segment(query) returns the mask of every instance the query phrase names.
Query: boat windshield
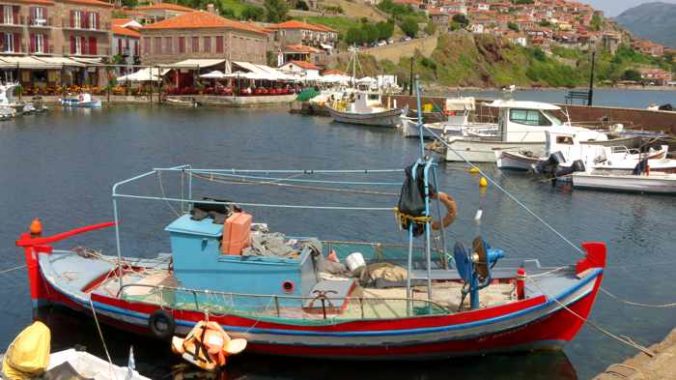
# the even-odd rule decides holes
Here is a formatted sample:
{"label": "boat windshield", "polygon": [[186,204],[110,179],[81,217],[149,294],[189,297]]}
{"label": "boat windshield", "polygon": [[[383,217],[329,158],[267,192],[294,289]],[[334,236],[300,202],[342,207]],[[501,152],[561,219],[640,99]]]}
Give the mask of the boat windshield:
{"label": "boat windshield", "polygon": [[556,116],[555,116],[553,112],[545,110],[541,111],[553,122],[554,126],[560,126],[563,124],[560,119]]}

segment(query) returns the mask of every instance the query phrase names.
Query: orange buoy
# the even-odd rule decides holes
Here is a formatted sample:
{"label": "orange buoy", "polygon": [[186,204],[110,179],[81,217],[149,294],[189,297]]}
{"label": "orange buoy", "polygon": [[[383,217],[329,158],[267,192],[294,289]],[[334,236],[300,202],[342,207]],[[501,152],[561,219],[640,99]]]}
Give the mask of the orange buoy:
{"label": "orange buoy", "polygon": [[39,236],[42,234],[43,228],[41,221],[39,218],[35,218],[31,223],[29,229],[30,234],[35,237]]}
{"label": "orange buoy", "polygon": [[447,212],[441,221],[433,221],[431,225],[433,230],[438,230],[443,227],[447,227],[455,220],[457,213],[457,205],[454,199],[450,196],[443,192],[439,192],[431,198],[438,198],[441,203],[445,206]]}

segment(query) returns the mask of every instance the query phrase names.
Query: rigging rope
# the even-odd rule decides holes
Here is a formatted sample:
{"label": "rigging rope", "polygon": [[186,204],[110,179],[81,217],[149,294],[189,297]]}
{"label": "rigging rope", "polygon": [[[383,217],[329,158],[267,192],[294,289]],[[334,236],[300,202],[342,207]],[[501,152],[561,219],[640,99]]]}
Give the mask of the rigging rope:
{"label": "rigging rope", "polygon": [[262,185],[283,187],[290,188],[295,188],[303,190],[311,190],[346,193],[354,194],[355,193],[359,194],[374,195],[393,196],[397,196],[397,193],[375,191],[358,189],[348,189],[332,188],[317,186],[296,185],[274,182],[258,182],[245,179],[238,179],[226,180],[216,179],[213,175],[209,176],[202,174],[190,174],[195,178],[202,179],[207,181],[225,184],[240,185]]}
{"label": "rigging rope", "polygon": [[585,254],[583,250],[567,238],[561,233],[548,223],[529,208],[522,202],[512,194],[497,183],[496,181],[454,149],[442,138],[431,129],[427,127],[423,124],[422,127],[428,131],[432,136],[453,152],[465,162],[472,167],[475,167],[479,172],[484,177],[506,195],[513,201],[527,212],[534,217],[564,241],[572,247],[579,253],[584,255]]}
{"label": "rigging rope", "polygon": [[225,177],[229,177],[245,179],[268,180],[275,182],[288,182],[311,183],[327,184],[348,185],[359,185],[382,186],[401,186],[401,182],[374,182],[352,181],[337,181],[323,180],[301,179],[293,178],[307,173],[299,173],[294,176],[291,176],[287,178],[265,177],[261,176],[255,176],[224,173],[219,173],[215,174],[210,172],[197,170],[192,170],[191,174],[196,176],[199,175],[207,175],[212,176],[216,175]]}

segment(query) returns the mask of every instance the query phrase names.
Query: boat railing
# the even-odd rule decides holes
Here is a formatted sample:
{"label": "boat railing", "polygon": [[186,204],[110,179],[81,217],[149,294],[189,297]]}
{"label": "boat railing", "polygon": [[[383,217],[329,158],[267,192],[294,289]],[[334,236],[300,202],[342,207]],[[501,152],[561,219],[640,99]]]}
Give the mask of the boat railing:
{"label": "boat railing", "polygon": [[425,315],[445,315],[453,313],[449,309],[433,301],[425,299],[414,299],[395,297],[360,296],[335,297],[327,292],[320,292],[312,297],[285,295],[268,295],[228,292],[146,284],[125,284],[118,291],[117,298],[132,302],[141,302],[159,305],[163,309],[183,310],[207,313],[212,316],[225,315],[233,315],[261,319],[303,320],[309,323],[315,322],[363,320],[394,319]]}

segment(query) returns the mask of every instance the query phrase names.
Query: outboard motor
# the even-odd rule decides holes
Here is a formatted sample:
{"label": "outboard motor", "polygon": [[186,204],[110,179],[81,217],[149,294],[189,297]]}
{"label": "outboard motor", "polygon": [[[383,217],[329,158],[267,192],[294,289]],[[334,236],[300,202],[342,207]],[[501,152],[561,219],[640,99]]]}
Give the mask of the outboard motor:
{"label": "outboard motor", "polygon": [[585,170],[585,166],[582,160],[575,160],[570,167],[562,167],[560,166],[556,167],[554,173],[553,172],[554,177],[560,177],[572,174],[574,172],[586,171]]}
{"label": "outboard motor", "polygon": [[565,163],[565,158],[561,152],[558,151],[551,154],[545,161],[541,161],[537,164],[535,169],[537,173],[542,174],[554,175],[557,169],[560,164]]}
{"label": "outboard motor", "polygon": [[492,248],[479,236],[474,239],[472,246],[472,250],[467,250],[462,243],[457,242],[454,248],[454,257],[458,273],[465,283],[462,290],[462,297],[459,308],[461,308],[468,293],[470,296],[470,301],[471,309],[475,309],[479,308],[479,290],[484,288],[491,284],[491,270],[496,264],[499,259],[505,256],[503,250]]}

